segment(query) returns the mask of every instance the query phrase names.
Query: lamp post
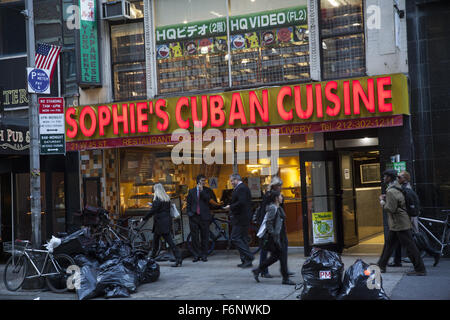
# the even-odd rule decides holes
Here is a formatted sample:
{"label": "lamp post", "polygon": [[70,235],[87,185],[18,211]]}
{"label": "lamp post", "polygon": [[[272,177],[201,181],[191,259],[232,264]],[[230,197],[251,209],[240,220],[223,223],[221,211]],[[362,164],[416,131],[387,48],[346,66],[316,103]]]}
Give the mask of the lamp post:
{"label": "lamp post", "polygon": [[[40,152],[39,147],[39,121],[37,97],[37,93],[29,93],[29,109],[28,113],[29,117],[30,143],[30,200],[31,214],[32,236],[31,240],[34,248],[39,248],[41,244],[41,201],[40,178],[40,161],[39,156]],[[28,67],[33,68],[35,67],[35,45],[34,22],[33,0],[25,0],[25,10],[21,13],[25,16],[26,22],[27,53],[28,59]]]}

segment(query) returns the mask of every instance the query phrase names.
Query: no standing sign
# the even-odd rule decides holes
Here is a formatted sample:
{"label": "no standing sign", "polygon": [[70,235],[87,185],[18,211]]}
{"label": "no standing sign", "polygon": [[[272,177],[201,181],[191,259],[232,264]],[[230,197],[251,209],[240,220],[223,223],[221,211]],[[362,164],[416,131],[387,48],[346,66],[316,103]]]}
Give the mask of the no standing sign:
{"label": "no standing sign", "polygon": [[54,98],[39,98],[39,114],[40,136],[40,154],[65,154],[65,133],[64,110],[64,105],[63,98],[56,97]]}

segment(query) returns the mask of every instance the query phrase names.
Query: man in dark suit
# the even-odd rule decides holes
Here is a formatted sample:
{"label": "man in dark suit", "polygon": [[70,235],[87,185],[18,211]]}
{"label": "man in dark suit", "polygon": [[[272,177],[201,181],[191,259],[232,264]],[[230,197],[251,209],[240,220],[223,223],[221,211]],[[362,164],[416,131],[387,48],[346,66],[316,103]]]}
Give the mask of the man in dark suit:
{"label": "man in dark suit", "polygon": [[210,197],[210,193],[205,188],[206,177],[203,175],[198,175],[196,179],[197,183],[196,187],[189,190],[187,200],[187,211],[189,218],[189,223],[192,239],[192,243],[194,254],[193,263],[201,260],[207,262],[207,254],[209,238],[209,226],[211,222],[211,215],[209,207]]}
{"label": "man in dark suit", "polygon": [[223,208],[229,210],[230,209],[232,230],[231,237],[232,242],[238,249],[242,263],[237,266],[243,268],[248,268],[252,266],[252,262],[254,258],[252,253],[250,251],[248,243],[248,233],[251,217],[251,192],[247,185],[244,184],[239,174],[232,174],[230,177],[230,181],[234,189],[233,190],[231,204]]}

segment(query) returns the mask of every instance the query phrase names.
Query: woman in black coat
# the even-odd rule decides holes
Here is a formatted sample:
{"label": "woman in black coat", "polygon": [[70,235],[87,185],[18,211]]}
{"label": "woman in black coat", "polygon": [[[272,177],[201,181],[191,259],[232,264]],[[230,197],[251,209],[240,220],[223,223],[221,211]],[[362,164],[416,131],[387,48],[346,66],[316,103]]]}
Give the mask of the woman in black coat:
{"label": "woman in black coat", "polygon": [[271,265],[280,260],[280,269],[283,279],[281,284],[290,285],[295,285],[295,283],[289,279],[287,264],[283,257],[286,252],[283,252],[287,247],[285,243],[286,239],[284,235],[286,232],[286,215],[281,205],[283,202],[283,198],[279,191],[272,190],[268,196],[269,203],[266,208],[265,221],[266,219],[266,229],[262,238],[264,243],[265,243],[264,248],[271,253],[270,257],[259,264],[258,268],[252,270],[255,280],[259,283],[259,275]]}
{"label": "woman in black coat", "polygon": [[153,231],[153,246],[151,256],[154,259],[159,249],[160,238],[163,237],[170,247],[175,255],[176,261],[171,267],[177,267],[182,265],[182,261],[180,252],[174,242],[171,234],[172,218],[170,214],[170,206],[171,208],[170,198],[165,191],[162,185],[158,183],[154,185],[154,196],[151,210],[142,220],[146,222],[150,217],[154,216]]}

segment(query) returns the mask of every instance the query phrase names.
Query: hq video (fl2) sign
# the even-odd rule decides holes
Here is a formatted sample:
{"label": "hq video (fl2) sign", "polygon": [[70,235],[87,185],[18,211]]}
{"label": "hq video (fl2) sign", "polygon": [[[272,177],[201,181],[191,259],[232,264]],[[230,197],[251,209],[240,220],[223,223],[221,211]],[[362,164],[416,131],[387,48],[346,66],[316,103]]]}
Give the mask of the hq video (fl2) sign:
{"label": "hq video (fl2) sign", "polygon": [[406,77],[401,74],[359,78],[266,88],[260,89],[218,93],[196,96],[183,96],[140,101],[73,107],[67,108],[65,114],[67,142],[130,137],[137,137],[169,134],[179,128],[194,131],[194,122],[198,121],[202,129],[215,128],[221,129],[232,128],[257,128],[273,126],[316,123],[332,123],[337,120],[363,119],[396,115],[409,114],[408,95]]}

